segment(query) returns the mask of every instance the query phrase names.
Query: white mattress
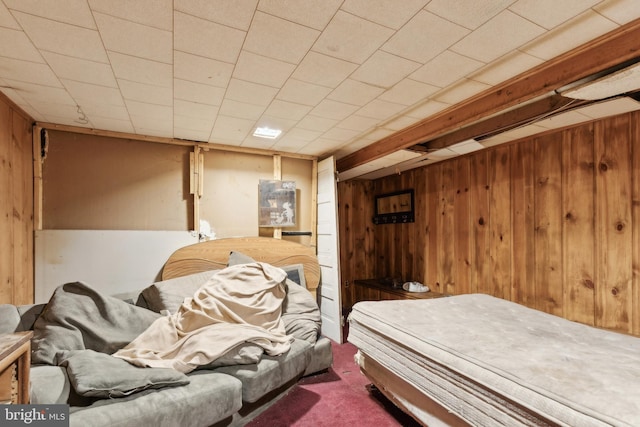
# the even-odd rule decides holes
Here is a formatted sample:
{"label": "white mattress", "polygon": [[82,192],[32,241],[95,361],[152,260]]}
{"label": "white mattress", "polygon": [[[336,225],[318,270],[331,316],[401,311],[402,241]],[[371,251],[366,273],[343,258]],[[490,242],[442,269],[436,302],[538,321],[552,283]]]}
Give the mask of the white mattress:
{"label": "white mattress", "polygon": [[360,351],[472,425],[539,425],[549,423],[570,426],[640,426],[640,338],[607,331],[563,319],[504,300],[480,294],[474,294],[427,300],[404,300],[359,302],[355,304],[349,318],[350,326],[348,338]]}

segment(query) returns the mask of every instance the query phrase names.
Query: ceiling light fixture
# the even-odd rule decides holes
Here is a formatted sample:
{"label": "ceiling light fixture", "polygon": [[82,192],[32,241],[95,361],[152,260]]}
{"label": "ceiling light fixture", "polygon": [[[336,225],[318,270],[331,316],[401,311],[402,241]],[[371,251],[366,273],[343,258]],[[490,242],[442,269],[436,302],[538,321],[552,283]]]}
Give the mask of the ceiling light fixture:
{"label": "ceiling light fixture", "polygon": [[276,129],[271,129],[267,127],[259,127],[254,131],[253,136],[262,138],[271,139],[276,139],[282,132],[282,130]]}

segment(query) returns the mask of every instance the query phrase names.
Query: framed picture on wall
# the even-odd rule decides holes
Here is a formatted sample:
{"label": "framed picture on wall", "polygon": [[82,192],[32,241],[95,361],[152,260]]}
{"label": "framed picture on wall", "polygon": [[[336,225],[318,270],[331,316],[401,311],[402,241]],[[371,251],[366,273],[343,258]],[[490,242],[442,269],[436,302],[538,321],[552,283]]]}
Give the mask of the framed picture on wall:
{"label": "framed picture on wall", "polygon": [[265,180],[260,180],[259,187],[259,227],[280,227],[295,226],[296,222],[296,185],[295,181]]}

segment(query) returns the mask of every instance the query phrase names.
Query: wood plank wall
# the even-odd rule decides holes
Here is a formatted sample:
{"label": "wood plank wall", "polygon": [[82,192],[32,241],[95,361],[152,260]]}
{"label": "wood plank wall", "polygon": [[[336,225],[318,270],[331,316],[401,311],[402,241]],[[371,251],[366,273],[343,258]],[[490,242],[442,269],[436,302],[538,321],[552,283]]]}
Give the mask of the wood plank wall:
{"label": "wood plank wall", "polygon": [[0,245],[0,303],[27,304],[33,302],[33,186],[32,119],[0,93],[0,237],[3,241]]}
{"label": "wood plank wall", "polygon": [[[640,335],[640,144],[640,113],[634,112],[537,136],[373,181],[347,181],[338,184],[343,282],[365,277],[400,277],[404,280],[418,280],[427,284],[434,290],[451,294],[486,293],[583,323]],[[416,194],[416,223],[372,225],[373,195],[414,187]],[[353,303],[348,292],[342,296],[346,307]]]}

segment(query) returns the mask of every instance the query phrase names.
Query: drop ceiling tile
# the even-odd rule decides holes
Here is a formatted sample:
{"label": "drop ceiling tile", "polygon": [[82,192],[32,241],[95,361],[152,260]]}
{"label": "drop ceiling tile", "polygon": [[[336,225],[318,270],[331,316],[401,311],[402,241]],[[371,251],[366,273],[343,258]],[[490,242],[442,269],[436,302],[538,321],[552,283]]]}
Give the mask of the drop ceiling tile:
{"label": "drop ceiling tile", "polygon": [[504,133],[479,141],[484,147],[490,147],[513,141],[543,132],[547,130],[546,128],[533,124],[514,129]]}
{"label": "drop ceiling tile", "polygon": [[628,97],[621,97],[615,99],[603,102],[598,102],[579,109],[578,111],[582,114],[593,119],[596,119],[621,114],[633,111],[640,109],[640,103]]}
{"label": "drop ceiling tile", "polygon": [[278,146],[282,143],[291,146],[298,146],[294,152],[301,146],[318,138],[322,136],[322,132],[296,128],[295,128],[288,131],[283,137],[278,139],[278,143],[276,145]]}
{"label": "drop ceiling tile", "polygon": [[386,0],[346,0],[340,9],[378,24],[398,30],[422,8],[429,2],[426,0],[403,0],[401,8],[397,3]]}
{"label": "drop ceiling tile", "polygon": [[312,50],[329,56],[360,64],[364,62],[371,55],[393,34],[393,30],[344,12],[339,10],[322,33],[314,45]]}
{"label": "drop ceiling tile", "polygon": [[0,27],[3,27],[18,30],[23,30],[13,17],[8,8],[0,1]]}
{"label": "drop ceiling tile", "polygon": [[134,133],[135,129],[129,120],[119,120],[101,117],[95,117],[91,120],[97,129],[107,129],[118,132],[129,133]]}
{"label": "drop ceiling tile", "polygon": [[187,117],[191,117],[194,119],[199,119],[211,123],[218,113],[218,107],[209,105],[180,100],[176,100],[174,104],[174,115]]}
{"label": "drop ceiling tile", "polygon": [[45,17],[48,19],[81,27],[95,29],[94,21],[86,0],[49,0],[45,1],[39,0],[4,0],[5,5],[10,9],[28,13],[35,16]]}
{"label": "drop ceiling tile", "polygon": [[117,87],[117,83],[110,65],[67,56],[49,52],[42,52],[43,56],[53,71],[58,77],[81,82],[95,84],[110,87]]}
{"label": "drop ceiling tile", "polygon": [[75,103],[67,91],[62,87],[56,87],[46,86],[3,78],[4,82],[10,87],[21,95],[24,101],[32,105],[36,105],[38,110],[45,114],[44,106],[57,105],[62,105],[75,106]]}
{"label": "drop ceiling tile", "polygon": [[122,105],[122,97],[120,92],[117,88],[101,86],[92,84],[63,79],[62,80],[63,84],[76,103],[82,105],[84,100],[88,100],[92,103],[96,103],[116,105]]}
{"label": "drop ceiling tile", "polygon": [[427,101],[419,105],[413,107],[405,113],[408,117],[419,119],[423,119],[429,117],[442,111],[446,109],[452,105],[445,103],[432,100],[427,100]]}
{"label": "drop ceiling tile", "polygon": [[182,13],[176,12],[174,15],[174,48],[175,50],[193,54],[207,58],[219,60],[229,63],[234,63],[238,57],[244,41],[246,32]]}
{"label": "drop ceiling tile", "polygon": [[92,122],[94,122],[98,119],[105,119],[119,121],[129,121],[129,114],[122,100],[121,105],[105,104],[86,104],[82,106],[82,109],[87,116],[91,118]]}
{"label": "drop ceiling tile", "polygon": [[27,61],[42,63],[44,62],[41,55],[31,42],[27,36],[23,31],[0,27],[0,40],[3,40],[0,44],[0,57],[7,57]]}
{"label": "drop ceiling tile", "polygon": [[423,10],[413,18],[384,44],[383,50],[394,54],[423,64],[435,57],[469,33],[468,29],[446,20]]}
{"label": "drop ceiling tile", "polygon": [[553,0],[519,0],[508,8],[511,10],[526,19],[535,23],[547,29],[551,29],[581,13],[600,2],[602,0],[564,0],[560,2]]}
{"label": "drop ceiling tile", "polygon": [[[132,100],[124,100],[132,119],[134,116],[139,117],[146,117],[155,120],[165,120],[172,121],[172,108],[168,106],[159,105],[140,102]],[[134,126],[138,126],[134,121]]]}
{"label": "drop ceiling tile", "polygon": [[254,120],[249,120],[241,119],[219,115],[216,120],[215,124],[213,128],[209,142],[217,142],[220,140],[226,143],[236,142],[237,143],[242,142],[249,133],[253,131],[254,125]]}
{"label": "drop ceiling tile", "polygon": [[62,86],[58,79],[52,71],[49,66],[43,63],[36,63],[9,58],[1,58],[0,77],[23,82],[37,84],[45,86],[60,87]]}
{"label": "drop ceiling tile", "polygon": [[367,133],[366,138],[362,138],[362,146],[364,146],[379,140],[388,136],[394,133],[392,130],[381,127],[378,127]]}
{"label": "drop ceiling tile", "polygon": [[411,74],[411,78],[427,84],[443,88],[478,69],[482,67],[484,63],[458,54],[449,50],[446,50],[440,54]]}
{"label": "drop ceiling tile", "polygon": [[224,0],[173,0],[175,10],[183,12],[194,16],[198,16],[209,21],[246,31],[248,30],[257,6],[258,0],[236,0],[232,1]]}
{"label": "drop ceiling tile", "polygon": [[347,142],[356,137],[360,133],[357,131],[346,129],[337,128],[333,128],[323,134],[322,138],[330,139],[343,142]]}
{"label": "drop ceiling tile", "polygon": [[118,83],[123,97],[126,99],[161,105],[172,106],[173,104],[173,90],[169,87],[165,87],[152,85],[120,79],[119,78]]}
{"label": "drop ceiling tile", "polygon": [[249,52],[244,50],[240,55],[232,77],[242,80],[279,88],[284,84],[295,68],[295,65]]}
{"label": "drop ceiling tile", "polygon": [[549,129],[557,129],[563,127],[569,126],[585,122],[591,119],[577,111],[569,111],[537,122],[536,121],[535,125],[541,127]]}
{"label": "drop ceiling tile", "polygon": [[256,12],[250,29],[247,35],[243,48],[254,53],[297,65],[303,58],[306,53],[316,40],[320,32],[316,30],[270,15],[260,12]]}
{"label": "drop ceiling tile", "polygon": [[421,64],[383,51],[377,51],[349,77],[349,78],[365,83],[386,88],[390,88],[398,82],[421,66]]}
{"label": "drop ceiling tile", "polygon": [[184,100],[210,105],[221,106],[225,90],[222,88],[180,79],[174,79],[174,98]]}
{"label": "drop ceiling tile", "polygon": [[228,99],[224,99],[220,108],[220,113],[225,116],[257,121],[264,112],[266,108],[262,106],[240,102]]}
{"label": "drop ceiling tile", "polygon": [[230,80],[233,72],[234,66],[233,64],[176,51],[174,54],[174,72],[176,78],[217,87],[225,88]]}
{"label": "drop ceiling tile", "polygon": [[277,98],[282,100],[305,105],[314,106],[320,102],[331,92],[330,88],[293,79],[289,79],[278,93]]}
{"label": "drop ceiling tile", "polygon": [[314,141],[313,141],[306,145],[297,152],[301,154],[316,156],[321,157],[325,154],[333,152],[337,148],[342,144],[338,141],[320,138]]}
{"label": "drop ceiling tile", "polygon": [[153,85],[164,87],[171,87],[173,82],[172,75],[173,67],[169,64],[149,60],[135,57],[114,52],[109,53],[114,74],[119,79],[123,79]]}
{"label": "drop ceiling tile", "polygon": [[462,101],[490,88],[492,86],[472,80],[466,79],[445,90],[433,97],[437,101],[450,104],[455,104]]}
{"label": "drop ceiling tile", "polygon": [[482,62],[490,62],[534,39],[545,31],[543,28],[507,10],[502,12],[460,41],[453,46],[450,50]]}
{"label": "drop ceiling tile", "polygon": [[102,44],[101,38],[96,30],[84,28],[74,25],[62,23],[19,12],[14,12],[14,15],[35,46],[39,49],[104,63],[108,62],[107,56]]}
{"label": "drop ceiling tile", "polygon": [[621,25],[625,24],[635,19],[640,17],[640,3],[636,0],[606,0],[593,7],[594,10],[609,19]]}
{"label": "drop ceiling tile", "polygon": [[336,87],[356,69],[358,65],[315,52],[310,51],[298,66],[292,75],[293,78],[310,83],[333,88]]}
{"label": "drop ceiling tile", "polygon": [[529,54],[542,59],[547,60],[578,46],[592,39],[615,29],[617,25],[608,19],[592,11],[587,11],[581,15],[545,34],[527,45],[522,47],[521,50]]}
{"label": "drop ceiling tile", "polygon": [[326,118],[338,120],[342,120],[352,114],[356,111],[358,107],[354,105],[347,104],[333,100],[325,99],[318,104],[312,111],[311,114]]}
{"label": "drop ceiling tile", "polygon": [[490,85],[496,85],[538,65],[544,61],[521,51],[516,51],[506,55],[482,68],[475,73],[470,74],[468,78]]}
{"label": "drop ceiling tile", "polygon": [[280,17],[293,22],[318,30],[323,30],[340,6],[343,0],[307,0],[303,2],[283,2],[280,0],[261,0],[258,7],[259,10],[268,14]]}
{"label": "drop ceiling tile", "polygon": [[232,78],[228,87],[226,95],[228,99],[266,107],[273,99],[278,91],[277,89],[267,86],[240,80]]}
{"label": "drop ceiling tile", "polygon": [[465,141],[451,145],[448,148],[458,154],[465,154],[480,150],[484,148],[483,145],[474,140]]}
{"label": "drop ceiling tile", "polygon": [[280,100],[276,99],[270,105],[265,112],[265,115],[282,118],[287,118],[295,120],[299,120],[306,116],[306,114],[310,111],[312,107],[305,105],[298,104]]}
{"label": "drop ceiling tile", "polygon": [[476,29],[489,20],[501,12],[516,0],[475,0],[471,2],[467,0],[432,0],[425,9],[445,19],[472,30]]}
{"label": "drop ceiling tile", "polygon": [[328,130],[339,122],[338,120],[329,118],[311,115],[307,115],[306,117],[301,120],[298,124],[298,128],[313,131],[324,132]]}
{"label": "drop ceiling tile", "polygon": [[384,128],[395,132],[415,124],[417,119],[407,116],[401,116],[389,122],[384,124]]}
{"label": "drop ceiling tile", "polygon": [[378,98],[381,100],[391,102],[408,106],[416,103],[436,92],[440,88],[407,78],[397,84],[392,88],[384,93]]}
{"label": "drop ceiling tile", "polygon": [[379,100],[374,100],[365,106],[358,110],[358,115],[374,118],[381,120],[386,120],[392,117],[402,111],[406,106],[390,102],[385,101]]}
{"label": "drop ceiling tile", "polygon": [[328,99],[348,104],[362,106],[373,100],[384,91],[384,89],[357,81],[351,79],[347,79],[328,95]]}
{"label": "drop ceiling tile", "polygon": [[163,30],[114,17],[100,13],[93,13],[99,29],[102,40],[107,50],[121,53],[137,57],[170,64],[173,62],[173,35],[171,31]]}
{"label": "drop ceiling tile", "polygon": [[[208,142],[210,137],[211,129],[192,129],[174,125],[174,131],[173,129],[174,138],[177,138],[192,141],[204,142]],[[211,122],[209,122],[209,127],[211,127]],[[179,119],[178,117],[175,119]]]}
{"label": "drop ceiling tile", "polygon": [[361,116],[355,115],[351,115],[337,124],[336,127],[346,129],[355,130],[353,131],[363,132],[370,129],[375,127],[378,123],[378,120],[368,117]]}
{"label": "drop ceiling tile", "polygon": [[132,115],[132,122],[136,133],[144,135],[155,136],[160,136],[173,135],[173,127],[172,120],[166,121],[168,120],[156,119],[142,116],[136,116]]}
{"label": "drop ceiling tile", "polygon": [[92,11],[104,13],[116,17],[148,26],[170,31],[172,31],[173,19],[173,0],[138,0],[134,1],[126,0],[88,0]]}

